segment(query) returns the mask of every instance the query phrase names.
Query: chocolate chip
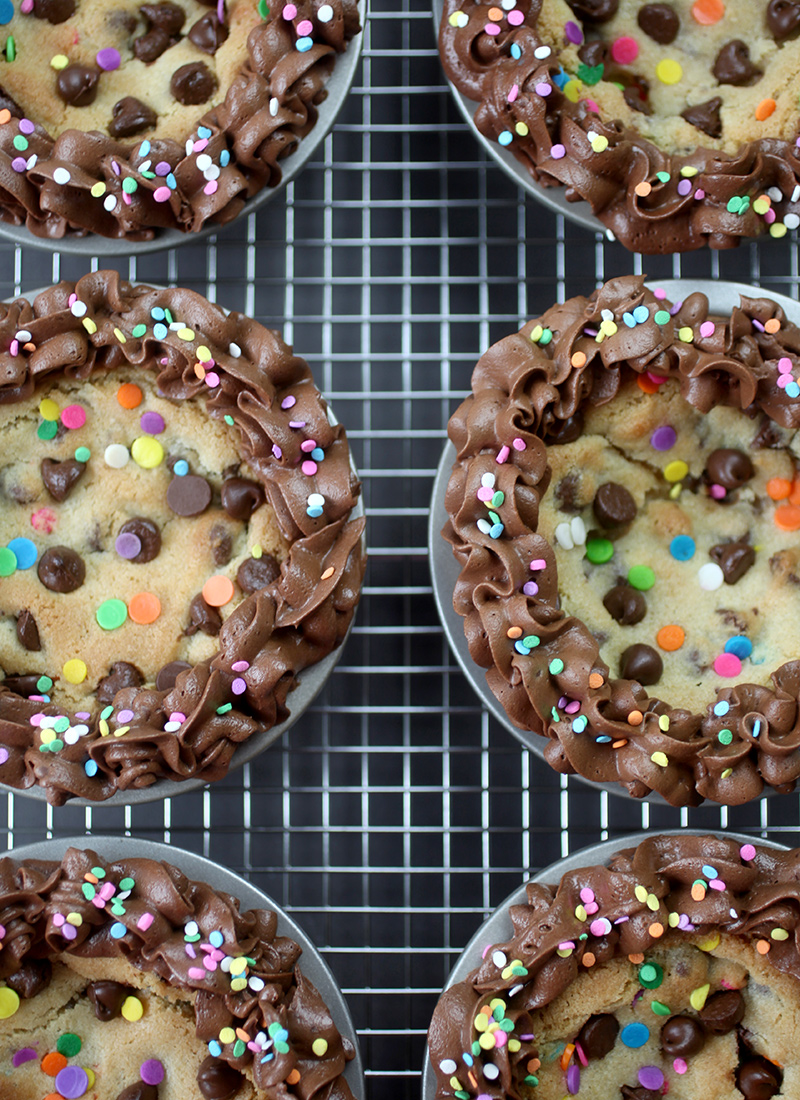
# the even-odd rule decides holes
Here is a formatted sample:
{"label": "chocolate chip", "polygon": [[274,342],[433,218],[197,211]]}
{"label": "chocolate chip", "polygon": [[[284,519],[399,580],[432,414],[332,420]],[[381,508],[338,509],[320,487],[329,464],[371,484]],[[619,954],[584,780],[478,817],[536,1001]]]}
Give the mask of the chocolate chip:
{"label": "chocolate chip", "polygon": [[69,494],[86,469],[86,463],[73,459],[59,461],[47,458],[41,460],[40,469],[43,482],[51,497],[58,502],[63,502]]}
{"label": "chocolate chip", "polygon": [[745,1062],[739,1067],[736,1077],[736,1084],[745,1100],[769,1100],[779,1091],[782,1080],[782,1075],[778,1067],[764,1058],[756,1056]]}
{"label": "chocolate chip", "polygon": [[701,132],[713,138],[719,138],[722,133],[722,124],[720,113],[722,102],[721,97],[714,97],[702,103],[688,107],[680,114],[684,119]]}
{"label": "chocolate chip", "polygon": [[99,681],[96,692],[96,696],[99,702],[106,704],[112,703],[116,694],[123,689],[131,687],[137,688],[144,683],[144,675],[133,665],[123,660],[112,664],[110,674]]}
{"label": "chocolate chip", "polygon": [[63,546],[56,546],[45,551],[38,563],[38,575],[42,584],[51,591],[59,593],[70,593],[81,587],[85,578],[85,565],[82,558],[73,549]]}
{"label": "chocolate chip", "polygon": [[120,1092],[116,1100],[158,1100],[158,1087],[155,1085],[147,1084],[141,1080],[129,1086],[128,1086]]}
{"label": "chocolate chip", "polygon": [[158,691],[169,691],[174,687],[178,676],[184,671],[192,667],[189,663],[182,661],[173,661],[162,667],[157,674],[155,683]]}
{"label": "chocolate chip", "polygon": [[714,450],[707,459],[706,470],[711,483],[721,485],[727,489],[735,489],[740,487],[754,476],[754,467],[747,454],[737,449],[722,448]]}
{"label": "chocolate chip", "polygon": [[33,8],[33,15],[38,18],[47,20],[50,24],[55,25],[62,23],[71,17],[76,8],[76,0],[35,0]]}
{"label": "chocolate chip", "polygon": [[12,97],[0,86],[0,110],[7,109],[13,118],[21,118],[25,117],[25,113]]}
{"label": "chocolate chip", "polygon": [[651,646],[640,643],[635,643],[622,652],[620,656],[620,676],[624,679],[634,680],[644,686],[657,683],[663,673],[663,662],[657,651]]}
{"label": "chocolate chip", "polygon": [[86,988],[86,992],[93,1007],[96,1018],[102,1022],[107,1022],[119,1016],[123,1004],[132,991],[130,988],[118,982],[110,980],[101,980],[90,983]]}
{"label": "chocolate chip", "polygon": [[568,0],[569,5],[576,16],[591,23],[603,23],[609,21],[617,12],[619,0]]}
{"label": "chocolate chip", "polygon": [[643,619],[646,613],[647,607],[645,598],[642,592],[624,584],[619,584],[608,591],[603,599],[603,604],[611,616],[621,625],[634,625]]}
{"label": "chocolate chip", "polygon": [[602,1059],[613,1049],[619,1030],[619,1022],[613,1014],[605,1013],[591,1016],[580,1030],[577,1041],[588,1059]]}
{"label": "chocolate chip", "polygon": [[110,136],[118,138],[130,137],[152,128],[156,125],[158,116],[154,110],[135,97],[127,96],[117,102],[112,109],[112,118],[107,127]]}
{"label": "chocolate chip", "polygon": [[744,998],[739,990],[721,990],[708,997],[704,1006],[699,1013],[699,1018],[706,1030],[714,1034],[721,1035],[726,1034],[731,1031],[740,1023],[744,1016],[745,1009]]}
{"label": "chocolate chip", "polygon": [[240,588],[247,593],[252,593],[273,583],[280,575],[280,567],[275,558],[268,554],[263,554],[261,558],[250,557],[244,560],[239,567],[236,580]]}
{"label": "chocolate chip", "polygon": [[142,547],[130,561],[138,564],[150,562],[156,558],[160,552],[161,546],[161,533],[157,524],[153,521],[143,517],[134,517],[123,524],[119,531],[119,535],[131,534],[138,538]]}
{"label": "chocolate chip", "polygon": [[662,1100],[662,1095],[660,1091],[649,1089],[642,1086],[631,1086],[623,1085],[621,1088],[621,1096],[622,1100]]}
{"label": "chocolate chip", "polygon": [[742,86],[754,83],[761,79],[763,72],[750,61],[749,47],[741,40],[737,39],[729,42],[721,48],[716,58],[712,71],[719,83],[737,86]]}
{"label": "chocolate chip", "polygon": [[646,115],[652,114],[652,109],[647,99],[649,92],[646,82],[642,81],[633,84],[623,89],[623,98],[628,106],[633,110],[637,111]]}
{"label": "chocolate chip", "polygon": [[563,445],[573,442],[582,435],[584,421],[581,410],[563,420],[557,420],[550,424],[544,434],[545,443],[556,445]]}
{"label": "chocolate chip", "polygon": [[151,64],[175,43],[168,32],[155,26],[133,41],[133,55],[144,64]]}
{"label": "chocolate chip", "polygon": [[212,527],[209,537],[213,560],[216,565],[224,565],[228,563],[232,555],[232,540],[230,535],[226,528],[220,524],[216,524]]}
{"label": "chocolate chip", "polygon": [[263,488],[259,483],[239,477],[230,477],[223,482],[221,490],[221,498],[222,506],[229,516],[235,519],[245,521],[249,519],[253,512],[265,502],[265,494]]}
{"label": "chocolate chip", "polygon": [[16,632],[18,640],[25,650],[37,652],[41,650],[41,643],[37,623],[32,613],[27,609],[23,609],[20,613],[16,621]]}
{"label": "chocolate chip", "polygon": [[188,474],[172,478],[167,491],[167,503],[176,514],[187,517],[201,514],[210,504],[212,497],[211,486],[202,476]]}
{"label": "chocolate chip", "polygon": [[199,1066],[197,1073],[197,1082],[199,1090],[205,1100],[226,1100],[237,1093],[243,1082],[243,1077],[235,1068],[209,1054]]}
{"label": "chocolate chip", "polygon": [[179,5],[168,0],[162,0],[162,2],[154,4],[147,3],[140,6],[140,13],[147,21],[150,26],[166,31],[169,36],[177,36],[182,29],[186,16],[185,10]]}
{"label": "chocolate chip", "polygon": [[44,991],[50,984],[52,976],[52,965],[49,959],[27,960],[18,971],[6,978],[6,984],[23,999],[29,999]]}
{"label": "chocolate chip", "polygon": [[678,14],[670,4],[664,3],[651,3],[643,6],[639,11],[637,18],[638,26],[646,35],[659,44],[664,45],[672,43],[677,36],[680,26],[680,20]]}
{"label": "chocolate chip", "polygon": [[190,623],[183,633],[187,636],[192,636],[200,631],[210,636],[217,636],[222,626],[222,619],[217,609],[208,605],[202,595],[198,594],[192,600],[189,606]]}
{"label": "chocolate chip", "polygon": [[209,12],[200,18],[191,28],[188,35],[191,42],[202,51],[213,55],[221,45],[228,38],[228,29],[226,24],[221,22],[216,12]]}
{"label": "chocolate chip", "polygon": [[687,1057],[699,1052],[705,1044],[705,1033],[703,1027],[692,1017],[681,1015],[675,1015],[666,1021],[661,1028],[661,1045],[664,1052],[669,1058],[682,1057]]}
{"label": "chocolate chip", "polygon": [[593,502],[593,513],[599,524],[605,528],[613,528],[627,525],[632,522],[637,513],[637,506],[630,492],[623,486],[615,482],[607,482],[599,487]]}
{"label": "chocolate chip", "polygon": [[217,88],[217,78],[202,61],[183,65],[173,73],[170,84],[171,91],[174,98],[183,105],[198,105],[207,101]]}
{"label": "chocolate chip", "polygon": [[800,26],[800,2],[796,0],[770,0],[766,14],[767,25],[775,40],[780,42],[791,36]]}
{"label": "chocolate chip", "polygon": [[710,557],[719,565],[722,570],[725,582],[729,584],[736,584],[755,563],[755,550],[745,542],[734,542],[725,544],[717,544],[710,549]]}
{"label": "chocolate chip", "polygon": [[14,674],[6,676],[0,683],[1,686],[16,694],[26,698],[35,694],[40,694],[38,687],[38,682],[40,678],[40,673],[29,673],[27,674]]}
{"label": "chocolate chip", "polygon": [[567,512],[580,512],[582,508],[582,502],[578,500],[578,492],[580,481],[578,473],[571,472],[559,481],[554,491],[560,510]]}
{"label": "chocolate chip", "polygon": [[600,65],[604,65],[609,61],[608,44],[600,40],[590,40],[583,43],[578,51],[579,58],[587,67],[594,68]]}
{"label": "chocolate chip", "polygon": [[85,107],[91,105],[94,101],[98,93],[99,71],[77,63],[73,63],[60,70],[56,78],[56,90],[63,102],[70,106]]}

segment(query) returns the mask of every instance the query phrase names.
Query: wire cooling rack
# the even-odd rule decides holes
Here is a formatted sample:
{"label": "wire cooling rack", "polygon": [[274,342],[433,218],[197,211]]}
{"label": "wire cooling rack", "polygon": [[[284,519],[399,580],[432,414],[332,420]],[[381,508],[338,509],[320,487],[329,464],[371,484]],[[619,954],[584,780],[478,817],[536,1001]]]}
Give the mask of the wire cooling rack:
{"label": "wire cooling rack", "polygon": [[[53,835],[123,832],[191,849],[242,873],[292,912],[325,954],[347,996],[362,1040],[370,1100],[417,1100],[426,1026],[449,966],[484,916],[518,885],[523,875],[587,844],[643,828],[726,827],[791,843],[798,830],[798,796],[777,797],[736,810],[705,807],[688,812],[602,795],[550,771],[481,710],[444,642],[432,599],[426,556],[426,511],[448,416],[467,388],[479,352],[560,297],[588,292],[605,277],[644,270],[652,277],[724,278],[754,282],[797,298],[800,278],[795,240],[744,246],[735,252],[641,259],[604,238],[577,228],[522,195],[478,150],[443,85],[426,0],[393,9],[390,0],[372,0],[362,71],[324,152],[278,200],[208,243],[113,263],[127,278],[185,284],[282,330],[307,359],[348,430],[364,483],[371,562],[354,632],[337,670],[317,703],[282,742],[214,788],[135,808],[53,809],[23,797],[7,797],[4,831],[9,847]],[[0,243],[0,295],[5,296],[86,271],[86,261]]]}

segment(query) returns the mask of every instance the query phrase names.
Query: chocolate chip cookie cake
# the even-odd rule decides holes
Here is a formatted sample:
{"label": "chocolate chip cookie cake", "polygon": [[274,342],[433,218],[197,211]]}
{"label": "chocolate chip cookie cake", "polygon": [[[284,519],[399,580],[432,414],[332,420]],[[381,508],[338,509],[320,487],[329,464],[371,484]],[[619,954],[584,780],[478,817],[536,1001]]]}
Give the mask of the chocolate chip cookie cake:
{"label": "chocolate chip cookie cake", "polygon": [[0,217],[41,237],[58,238],[78,232],[143,241],[164,227],[194,233],[207,222],[228,223],[257,191],[281,181],[280,162],[313,127],[334,63],[360,28],[356,0],[276,2],[260,0],[168,0],[128,5],[101,0],[4,0],[0,7],[0,45],[5,61],[0,89]]}
{"label": "chocolate chip cookie cake", "polygon": [[355,610],[364,569],[363,520],[352,515],[359,493],[343,428],[332,422],[307,366],[274,333],[238,314],[228,314],[190,291],[131,286],[112,272],[99,272],[0,307],[0,517],[0,782],[25,790],[39,784],[56,805],[74,795],[97,800],[162,778],[212,780],[224,775],[237,746],[286,718],[298,677],[342,642]]}
{"label": "chocolate chip cookie cake", "polygon": [[800,69],[800,4],[795,0],[667,0],[655,3],[623,0],[444,0],[439,41],[445,71],[457,90],[476,104],[475,123],[484,136],[511,152],[543,187],[564,187],[567,202],[587,201],[593,213],[627,248],[644,253],[669,253],[705,247],[728,248],[763,233],[777,238],[800,225],[800,129],[795,90]]}
{"label": "chocolate chip cookie cake", "polygon": [[473,392],[451,418],[449,433],[458,454],[444,501],[449,518],[444,532],[462,569],[453,595],[473,660],[487,671],[487,683],[516,727],[546,737],[545,757],[554,768],[598,781],[618,783],[636,798],[656,791],[674,805],[696,805],[705,798],[730,805],[750,801],[767,787],[789,792],[800,775],[800,669],[795,642],[794,603],[800,575],[800,480],[796,433],[800,423],[800,332],[772,299],[746,296],[727,316],[713,315],[702,292],[671,303],[664,291],[632,276],[609,281],[591,296],[557,305],[487,351],[473,373]]}

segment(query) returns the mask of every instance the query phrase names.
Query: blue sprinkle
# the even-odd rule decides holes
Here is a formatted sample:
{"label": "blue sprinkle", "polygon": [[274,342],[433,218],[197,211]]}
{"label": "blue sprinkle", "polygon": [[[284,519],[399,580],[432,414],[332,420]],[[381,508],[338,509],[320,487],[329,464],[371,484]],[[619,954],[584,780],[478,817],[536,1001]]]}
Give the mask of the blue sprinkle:
{"label": "blue sprinkle", "polygon": [[728,701],[721,701],[714,705],[713,711],[715,715],[719,716],[723,716],[727,714],[730,708]]}
{"label": "blue sprinkle", "polygon": [[229,151],[225,148],[220,154],[219,158],[220,166],[224,167],[228,165],[230,161],[230,155]]}
{"label": "blue sprinkle", "polygon": [[261,1064],[267,1063],[273,1059],[274,1055],[270,1052],[261,1058]]}
{"label": "blue sprinkle", "polygon": [[12,21],[14,14],[14,7],[11,0],[0,0],[0,24],[5,25]]}
{"label": "blue sprinkle", "polygon": [[126,926],[120,922],[114,922],[110,928],[110,935],[115,939],[121,939],[127,932]]}
{"label": "blue sprinkle", "polygon": [[672,556],[679,561],[688,561],[694,556],[696,548],[695,542],[690,536],[684,535],[680,535],[675,537],[671,540],[669,549]]}
{"label": "blue sprinkle", "polygon": [[521,47],[517,43],[513,43],[510,49],[511,55],[515,60],[519,60],[522,54]]}
{"label": "blue sprinkle", "polygon": [[649,312],[647,307],[643,305],[638,305],[633,311],[633,316],[637,323],[641,324],[646,322],[649,317]]}
{"label": "blue sprinkle", "polygon": [[297,50],[302,53],[308,52],[313,47],[313,39],[309,37],[302,37],[297,40],[296,45]]}
{"label": "blue sprinkle", "polygon": [[149,140],[144,140],[141,144],[139,148],[139,155],[143,158],[147,157],[150,152],[151,148],[151,144]]}
{"label": "blue sprinkle", "polygon": [[217,1040],[213,1040],[208,1044],[208,1048],[211,1055],[215,1057],[219,1057],[222,1052],[222,1048]]}
{"label": "blue sprinkle", "polygon": [[174,173],[170,172],[165,178],[166,185],[172,190],[175,190],[177,187],[177,182]]}
{"label": "blue sprinkle", "polygon": [[702,870],[703,875],[708,879],[711,880],[718,878],[718,871],[710,865],[703,865]]}
{"label": "blue sprinkle", "polygon": [[151,316],[153,320],[158,321],[163,321],[165,318],[165,313],[164,308],[155,306],[151,310]]}
{"label": "blue sprinkle", "polygon": [[793,381],[786,385],[785,392],[789,397],[793,398],[797,398],[800,394],[800,386],[798,386],[797,382]]}
{"label": "blue sprinkle", "polygon": [[37,556],[37,548],[33,540],[23,537],[13,539],[7,546],[14,553],[17,560],[17,568],[21,570],[29,569],[35,563]]}
{"label": "blue sprinkle", "polygon": [[588,724],[587,718],[583,715],[580,715],[574,719],[572,723],[572,731],[578,733],[582,733],[586,728]]}
{"label": "blue sprinkle", "polygon": [[760,734],[761,728],[761,723],[760,719],[756,719],[753,724],[752,735],[754,738],[758,738]]}
{"label": "blue sprinkle", "polygon": [[626,326],[632,329],[636,326],[636,320],[633,314],[629,312],[625,312],[623,315],[623,321]]}
{"label": "blue sprinkle", "polygon": [[504,530],[504,527],[502,523],[497,523],[492,526],[489,532],[490,538],[495,539],[499,538],[502,534]]}
{"label": "blue sprinkle", "polygon": [[98,765],[95,761],[90,759],[85,762],[84,766],[84,770],[88,777],[92,777],[96,775],[98,770]]}
{"label": "blue sprinkle", "polygon": [[318,463],[322,462],[324,460],[325,456],[324,452],[322,448],[317,447],[312,450],[310,454],[311,459]]}
{"label": "blue sprinkle", "polygon": [[222,946],[224,942],[224,938],[220,930],[214,930],[209,937],[209,943],[214,947],[218,948]]}
{"label": "blue sprinkle", "polygon": [[595,739],[596,743],[606,743],[611,742],[611,737],[607,735],[600,735]]}
{"label": "blue sprinkle", "polygon": [[198,137],[202,139],[209,139],[212,135],[212,131],[208,128],[201,125],[198,129]]}
{"label": "blue sprinkle", "polygon": [[462,1056],[465,1063],[471,1068],[474,1064],[474,1060],[472,1056],[468,1053],[464,1052]]}
{"label": "blue sprinkle", "polygon": [[555,84],[562,90],[569,81],[569,76],[562,69],[552,78]]}
{"label": "blue sprinkle", "polygon": [[641,1047],[647,1042],[650,1037],[650,1033],[648,1027],[642,1023],[638,1022],[634,1022],[625,1026],[620,1033],[620,1038],[623,1044],[627,1047],[637,1049]]}
{"label": "blue sprinkle", "polygon": [[515,643],[515,650],[519,653],[524,656],[528,656],[530,653],[530,649],[525,645],[521,639],[518,639]]}
{"label": "blue sprinkle", "polygon": [[158,339],[165,339],[168,334],[168,328],[165,324],[161,323],[157,323],[154,327],[154,336]]}
{"label": "blue sprinkle", "polygon": [[174,465],[173,470],[174,475],[180,477],[186,476],[189,471],[189,465],[187,461],[183,459],[179,459]]}
{"label": "blue sprinkle", "polygon": [[513,139],[513,136],[511,132],[505,129],[497,138],[498,142],[501,146],[506,146],[510,145]]}
{"label": "blue sprinkle", "polygon": [[311,507],[307,508],[307,515],[312,518],[319,518],[323,513],[322,507],[316,506]]}
{"label": "blue sprinkle", "polygon": [[725,652],[732,653],[742,660],[748,658],[752,654],[753,646],[749,639],[745,636],[741,635],[737,635],[727,640],[724,647]]}

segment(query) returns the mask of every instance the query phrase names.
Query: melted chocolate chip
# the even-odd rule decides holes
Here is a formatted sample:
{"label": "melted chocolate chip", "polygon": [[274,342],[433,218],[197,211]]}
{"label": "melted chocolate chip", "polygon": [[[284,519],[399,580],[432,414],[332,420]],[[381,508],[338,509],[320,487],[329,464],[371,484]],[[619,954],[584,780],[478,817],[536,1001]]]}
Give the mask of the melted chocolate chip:
{"label": "melted chocolate chip", "polygon": [[586,65],[591,68],[595,68],[599,65],[604,65],[608,62],[609,56],[607,44],[601,40],[592,40],[583,42],[578,51],[579,59]]}
{"label": "melted chocolate chip", "polygon": [[63,102],[70,106],[85,107],[91,105],[97,96],[100,71],[77,63],[73,63],[60,70],[56,78],[56,90]]}
{"label": "melted chocolate chip", "polygon": [[557,420],[546,429],[544,439],[548,444],[561,445],[573,442],[580,437],[583,431],[584,420],[582,411],[578,410],[575,414],[563,420]]}
{"label": "melted chocolate chip", "polygon": [[579,475],[573,472],[567,474],[558,484],[555,489],[555,496],[559,506],[560,510],[575,513],[581,511],[582,506],[581,502],[577,500],[577,494],[579,486]]}
{"label": "melted chocolate chip", "polygon": [[637,18],[638,26],[646,35],[659,44],[664,45],[672,43],[677,36],[680,26],[680,20],[678,14],[670,4],[664,3],[651,3],[643,6],[639,11]]}
{"label": "melted chocolate chip", "polygon": [[782,1075],[778,1067],[763,1057],[755,1057],[745,1062],[739,1067],[736,1077],[736,1085],[746,1100],[769,1100],[779,1091],[782,1080]]}
{"label": "melted chocolate chip", "polygon": [[222,626],[222,619],[217,609],[206,602],[201,593],[192,598],[189,608],[190,623],[183,633],[187,636],[192,636],[200,631],[210,636],[217,636]]}
{"label": "melted chocolate chip", "polygon": [[747,454],[737,449],[722,448],[714,450],[707,459],[706,468],[709,479],[712,483],[721,485],[728,489],[735,489],[740,487],[754,476],[754,467]]}
{"label": "melted chocolate chip", "polygon": [[651,646],[637,642],[622,652],[620,656],[620,676],[624,679],[634,680],[644,686],[651,685],[657,683],[663,673],[663,662],[658,652]]}
{"label": "melted chocolate chip", "polygon": [[685,1058],[697,1053],[702,1049],[705,1043],[705,1031],[699,1022],[692,1017],[681,1015],[675,1015],[666,1021],[661,1029],[661,1044],[663,1052],[670,1058],[681,1057]]}
{"label": "melted chocolate chip", "polygon": [[102,1022],[107,1022],[119,1016],[123,1004],[132,991],[130,988],[118,982],[110,980],[101,980],[89,984],[86,988],[86,992],[93,1007],[96,1018]]}
{"label": "melted chocolate chip", "polygon": [[144,682],[144,676],[135,666],[127,662],[121,661],[112,664],[110,674],[99,681],[96,692],[96,696],[99,702],[106,704],[112,703],[115,696],[119,691],[129,687],[140,687]]}
{"label": "melted chocolate chip", "polygon": [[617,12],[619,0],[568,0],[569,5],[572,10],[579,18],[591,23],[603,23],[609,21]]}
{"label": "melted chocolate chip", "polygon": [[710,549],[710,557],[719,565],[722,570],[725,582],[729,584],[736,584],[755,563],[755,550],[745,542],[734,542],[725,544],[717,544]]}
{"label": "melted chocolate chip", "polygon": [[755,83],[763,77],[763,72],[751,62],[748,45],[741,40],[735,39],[723,46],[717,55],[712,71],[719,83],[737,86],[742,86]]}
{"label": "melted chocolate chip", "polygon": [[255,558],[251,557],[244,560],[239,567],[236,580],[240,588],[247,593],[252,593],[273,583],[280,575],[280,567],[275,558],[268,554],[263,554],[261,558]]}
{"label": "melted chocolate chip", "polygon": [[155,4],[146,3],[140,6],[140,13],[147,21],[150,26],[166,31],[168,35],[175,36],[179,34],[185,21],[186,14],[182,6],[167,0]]}
{"label": "melted chocolate chip", "polygon": [[167,503],[176,514],[187,517],[201,514],[211,504],[212,494],[211,486],[204,478],[197,475],[188,474],[181,477],[174,477],[170,483],[167,492]]}
{"label": "melted chocolate chip", "polygon": [[244,521],[248,520],[255,510],[265,502],[265,492],[259,483],[239,477],[230,477],[223,482],[221,490],[221,498],[222,506],[229,516],[235,519]]}
{"label": "melted chocolate chip", "polygon": [[158,691],[169,691],[174,687],[178,676],[184,671],[192,667],[189,663],[182,661],[173,661],[162,667],[157,674],[155,683]]}
{"label": "melted chocolate chip", "polygon": [[209,1054],[203,1061],[197,1071],[197,1082],[199,1090],[205,1100],[224,1100],[235,1095],[241,1086],[243,1081],[242,1075],[233,1067]]}
{"label": "melted chocolate chip", "polygon": [[800,0],[770,0],[766,14],[767,25],[775,40],[781,42],[791,36],[800,26]]}
{"label": "melted chocolate chip", "polygon": [[662,1100],[662,1094],[658,1091],[646,1088],[642,1086],[629,1086],[625,1085],[621,1087],[621,1096],[622,1100]]}
{"label": "melted chocolate chip", "polygon": [[50,984],[52,976],[52,965],[49,959],[27,960],[16,973],[9,976],[6,980],[6,984],[23,999],[29,999],[44,991]]}
{"label": "melted chocolate chip", "polygon": [[70,593],[81,587],[85,578],[85,565],[82,558],[73,549],[63,546],[56,546],[45,551],[38,563],[38,575],[42,584],[51,591],[59,593]]}
{"label": "melted chocolate chip", "polygon": [[63,502],[69,494],[86,469],[86,464],[74,459],[59,461],[44,457],[41,462],[40,469],[43,483],[53,499],[59,502]]}
{"label": "melted chocolate chip", "polygon": [[232,555],[232,540],[230,535],[226,528],[220,524],[216,524],[212,527],[209,537],[213,560],[216,565],[224,565],[228,563]]}
{"label": "melted chocolate chip", "polygon": [[50,24],[55,25],[62,23],[69,19],[76,9],[76,0],[35,0],[33,8],[33,15],[38,18],[47,20]]}
{"label": "melted chocolate chip", "polygon": [[608,591],[603,599],[603,604],[611,616],[621,625],[634,625],[644,618],[647,608],[645,597],[639,590],[625,584],[619,584]]}
{"label": "melted chocolate chip", "polygon": [[612,528],[626,525],[632,522],[637,513],[637,506],[630,492],[623,486],[614,482],[607,482],[599,487],[593,502],[593,513],[599,524],[604,528]]}
{"label": "melted chocolate chip", "polygon": [[25,650],[37,652],[41,650],[41,643],[37,623],[32,613],[27,609],[23,609],[18,617],[16,621],[16,632],[18,640]]}
{"label": "melted chocolate chip", "polygon": [[623,89],[623,98],[628,106],[633,110],[637,111],[646,115],[652,114],[652,109],[647,99],[649,92],[646,82],[641,81]]}
{"label": "melted chocolate chip", "polygon": [[745,1010],[744,998],[739,990],[722,990],[711,995],[699,1013],[699,1019],[708,1032],[719,1035],[726,1034],[734,1029],[740,1023],[743,1018]]}
{"label": "melted chocolate chip", "polygon": [[173,97],[180,103],[184,105],[198,105],[207,101],[217,88],[217,81],[215,76],[203,62],[185,64],[174,72],[171,79],[170,86]]}
{"label": "melted chocolate chip", "polygon": [[25,117],[25,113],[12,97],[0,86],[0,110],[7,109],[13,118],[21,118]]}
{"label": "melted chocolate chip", "polygon": [[130,137],[156,126],[158,116],[152,108],[135,97],[127,96],[117,102],[112,109],[112,118],[107,127],[110,136],[118,138]]}
{"label": "melted chocolate chip", "polygon": [[154,26],[144,34],[135,39],[133,43],[133,55],[144,64],[151,64],[176,42],[166,30]]}
{"label": "melted chocolate chip", "polygon": [[228,29],[226,24],[221,22],[215,10],[204,15],[190,29],[188,36],[191,42],[199,49],[209,54],[213,55],[228,36]]}
{"label": "melted chocolate chip", "polygon": [[578,1040],[587,1058],[592,1059],[602,1059],[613,1049],[619,1030],[619,1023],[613,1014],[605,1013],[591,1016],[582,1027],[578,1036]]}
{"label": "melted chocolate chip", "polygon": [[27,674],[18,674],[6,676],[1,682],[3,687],[14,693],[26,698],[34,694],[39,694],[38,683],[40,677],[40,673],[31,673]]}
{"label": "melted chocolate chip", "polygon": [[161,534],[158,525],[153,521],[143,517],[135,517],[123,523],[118,534],[132,534],[139,538],[141,545],[140,551],[131,561],[138,564],[150,562],[156,558],[160,552],[161,546]]}
{"label": "melted chocolate chip", "polygon": [[158,1087],[155,1085],[147,1084],[141,1080],[127,1087],[118,1095],[117,1100],[158,1100]]}
{"label": "melted chocolate chip", "polygon": [[722,124],[720,112],[722,101],[721,97],[714,97],[704,102],[687,108],[680,114],[684,119],[701,132],[713,138],[719,138],[722,133]]}

